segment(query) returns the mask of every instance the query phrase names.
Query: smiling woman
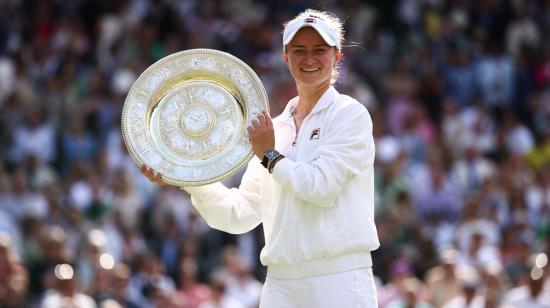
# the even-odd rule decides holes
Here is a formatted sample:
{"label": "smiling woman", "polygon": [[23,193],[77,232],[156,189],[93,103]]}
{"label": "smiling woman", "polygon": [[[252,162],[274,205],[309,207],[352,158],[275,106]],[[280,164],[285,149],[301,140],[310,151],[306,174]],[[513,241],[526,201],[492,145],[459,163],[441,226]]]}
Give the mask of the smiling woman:
{"label": "smiling woman", "polygon": [[[321,36],[322,41],[321,45],[335,47],[337,52],[338,59],[336,65],[337,65],[341,57],[342,46],[344,38],[344,33],[343,26],[339,19],[331,14],[310,9],[300,14],[284,25],[285,29],[283,37],[283,47],[286,59],[286,54],[288,51],[288,46],[294,38],[295,35],[304,27],[309,27],[316,30],[317,34]],[[331,84],[334,84],[338,79],[339,73],[338,66],[335,66],[332,71],[331,80]]]}
{"label": "smiling woman", "polygon": [[332,82],[332,72],[341,57],[341,52],[334,47],[328,45],[314,28],[308,27],[298,32],[286,47],[285,60],[295,80],[298,87],[307,87],[309,86],[327,88]]}
{"label": "smiling woman", "polygon": [[[286,24],[283,36],[283,56],[297,87],[298,96],[290,100],[281,115],[273,120],[267,112],[260,113],[247,129],[256,159],[251,160],[238,189],[229,189],[219,183],[196,187],[182,187],[191,194],[193,204],[210,226],[231,233],[245,233],[262,223],[265,237],[265,245],[260,256],[261,262],[269,268],[263,289],[260,307],[377,307],[377,299],[373,277],[370,252],[380,246],[374,221],[374,173],[373,168],[375,151],[370,114],[360,102],[339,92],[332,86],[336,79],[337,66],[342,56],[343,30],[340,20],[327,12],[307,10]],[[159,182],[159,178],[145,167],[144,172],[152,181]]]}

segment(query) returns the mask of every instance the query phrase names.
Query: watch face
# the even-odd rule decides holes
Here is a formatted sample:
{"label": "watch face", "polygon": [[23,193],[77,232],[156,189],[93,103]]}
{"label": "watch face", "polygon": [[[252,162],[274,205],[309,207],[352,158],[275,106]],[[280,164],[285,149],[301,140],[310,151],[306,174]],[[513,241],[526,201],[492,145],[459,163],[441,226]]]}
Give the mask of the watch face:
{"label": "watch face", "polygon": [[273,159],[279,155],[278,151],[274,150],[270,150],[266,152],[265,155],[268,159]]}

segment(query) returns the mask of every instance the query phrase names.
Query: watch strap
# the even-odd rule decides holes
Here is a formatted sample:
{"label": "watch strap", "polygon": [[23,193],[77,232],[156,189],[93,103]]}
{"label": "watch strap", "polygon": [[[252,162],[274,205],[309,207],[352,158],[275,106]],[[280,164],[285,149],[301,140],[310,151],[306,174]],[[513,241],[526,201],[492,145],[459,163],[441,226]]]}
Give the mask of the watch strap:
{"label": "watch strap", "polygon": [[271,175],[273,173],[273,169],[277,162],[284,158],[285,156],[281,154],[279,154],[276,158],[269,162],[268,167],[268,171]]}
{"label": "watch strap", "polygon": [[264,154],[263,158],[261,162],[262,166],[265,166],[263,167],[268,168],[268,161],[269,161],[268,157]]}

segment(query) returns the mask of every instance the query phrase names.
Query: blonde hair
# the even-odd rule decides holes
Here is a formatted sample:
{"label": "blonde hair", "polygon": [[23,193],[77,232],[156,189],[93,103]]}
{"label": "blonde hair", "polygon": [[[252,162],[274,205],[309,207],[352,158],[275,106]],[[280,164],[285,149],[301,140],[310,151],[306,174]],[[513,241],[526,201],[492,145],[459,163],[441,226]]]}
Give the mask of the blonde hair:
{"label": "blonde hair", "polygon": [[[340,18],[333,14],[329,12],[325,11],[321,11],[313,9],[307,9],[300,13],[292,19],[288,21],[283,24],[283,33],[287,26],[294,20],[306,17],[313,17],[318,18],[322,20],[328,24],[335,32],[339,41],[339,45],[343,47],[344,37],[345,32],[343,27],[343,23]],[[331,79],[331,84],[337,83],[339,76],[340,63],[339,61],[334,69],[333,68]],[[286,53],[286,46],[284,46],[283,52]],[[342,55],[342,50],[338,50]]]}

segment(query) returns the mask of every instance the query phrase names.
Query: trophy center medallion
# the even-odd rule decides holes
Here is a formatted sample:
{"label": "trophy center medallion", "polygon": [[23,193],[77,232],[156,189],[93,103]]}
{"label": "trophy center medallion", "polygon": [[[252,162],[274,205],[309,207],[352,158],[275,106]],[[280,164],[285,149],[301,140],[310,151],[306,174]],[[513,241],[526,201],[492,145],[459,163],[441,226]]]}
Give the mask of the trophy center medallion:
{"label": "trophy center medallion", "polygon": [[204,105],[200,107],[192,107],[187,110],[183,112],[180,125],[184,133],[190,137],[195,138],[207,135],[212,129],[214,125],[215,121],[215,117],[209,109]]}
{"label": "trophy center medallion", "polygon": [[193,131],[200,131],[204,130],[207,126],[208,117],[207,113],[203,110],[197,109],[193,109],[188,112],[187,116],[183,118],[183,122],[185,127],[190,130]]}
{"label": "trophy center medallion", "polygon": [[238,101],[222,86],[214,82],[208,81],[186,81],[169,88],[159,101],[152,113],[151,121],[152,125],[151,130],[152,139],[163,159],[167,160],[179,165],[189,165],[195,162],[201,162],[221,154],[233,143],[237,141],[237,137],[242,126],[238,124],[243,122],[243,115],[240,109]]}

